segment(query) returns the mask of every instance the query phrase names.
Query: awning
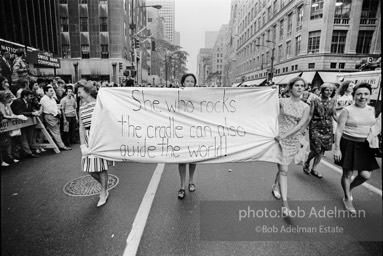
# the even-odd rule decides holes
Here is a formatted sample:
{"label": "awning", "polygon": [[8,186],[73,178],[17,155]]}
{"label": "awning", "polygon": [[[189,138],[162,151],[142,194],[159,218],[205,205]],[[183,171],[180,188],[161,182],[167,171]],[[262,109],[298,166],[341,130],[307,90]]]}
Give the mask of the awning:
{"label": "awning", "polygon": [[302,72],[297,72],[299,73],[294,73],[286,75],[278,84],[287,84],[291,79],[299,76]]}
{"label": "awning", "polygon": [[311,84],[316,72],[317,71],[312,71],[314,72],[303,72],[301,76],[307,83]]}
{"label": "awning", "polygon": [[237,86],[241,83],[235,83],[230,87],[239,87]]}
{"label": "awning", "polygon": [[274,76],[272,80],[272,82],[276,83],[274,84],[280,84],[278,83],[286,77],[286,75],[282,75],[280,76]]}
{"label": "awning", "polygon": [[323,82],[336,83],[337,81],[337,77],[339,73],[337,72],[318,72],[323,81]]}
{"label": "awning", "polygon": [[267,78],[263,78],[261,79],[246,81],[243,83],[242,84],[242,85],[249,86],[257,86],[264,82],[266,79]]}

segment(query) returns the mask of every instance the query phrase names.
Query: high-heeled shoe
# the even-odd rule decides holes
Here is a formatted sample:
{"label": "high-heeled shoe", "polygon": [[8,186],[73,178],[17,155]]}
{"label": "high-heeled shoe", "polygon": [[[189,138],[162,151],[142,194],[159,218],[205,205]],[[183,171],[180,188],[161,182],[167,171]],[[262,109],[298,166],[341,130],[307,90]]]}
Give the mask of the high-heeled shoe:
{"label": "high-heeled shoe", "polygon": [[2,167],[6,167],[10,165],[9,164],[5,162],[2,162],[1,165]]}
{"label": "high-heeled shoe", "polygon": [[108,190],[105,195],[101,194],[100,193],[100,198],[97,204],[97,207],[103,206],[106,202],[108,198],[109,192],[108,194]]}
{"label": "high-heeled shoe", "polygon": [[273,185],[272,188],[272,192],[273,196],[277,199],[280,199],[281,197],[281,196],[280,192],[275,189],[275,185]]}
{"label": "high-heeled shoe", "polygon": [[356,214],[356,211],[353,205],[352,200],[353,199],[347,200],[344,198],[343,197],[343,202],[346,209],[347,210],[352,214]]}
{"label": "high-heeled shoe", "polygon": [[282,218],[285,218],[291,216],[291,211],[286,201],[282,201],[282,205],[281,212]]}

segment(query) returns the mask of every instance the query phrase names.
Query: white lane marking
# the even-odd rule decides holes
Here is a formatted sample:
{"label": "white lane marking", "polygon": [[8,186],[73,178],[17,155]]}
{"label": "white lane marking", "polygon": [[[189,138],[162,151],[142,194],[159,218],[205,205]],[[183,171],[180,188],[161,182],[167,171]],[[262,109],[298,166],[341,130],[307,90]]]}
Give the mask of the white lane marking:
{"label": "white lane marking", "polygon": [[[365,182],[362,185],[371,191],[377,194],[382,197],[382,190],[379,189]],[[340,168],[336,167],[330,163],[322,159],[320,163],[322,163],[333,170],[341,174],[342,174],[342,170]]]}
{"label": "white lane marking", "polygon": [[155,195],[164,169],[165,164],[162,163],[157,165],[142,201],[133,223],[132,228],[129,235],[127,239],[127,244],[123,256],[131,256],[136,255],[141,238],[146,224]]}

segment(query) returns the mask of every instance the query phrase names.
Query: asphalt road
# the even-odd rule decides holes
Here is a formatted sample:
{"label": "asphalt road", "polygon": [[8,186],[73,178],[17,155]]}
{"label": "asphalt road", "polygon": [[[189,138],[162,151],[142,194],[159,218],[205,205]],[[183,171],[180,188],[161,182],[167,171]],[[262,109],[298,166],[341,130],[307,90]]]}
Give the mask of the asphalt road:
{"label": "asphalt road", "polygon": [[[119,183],[110,192],[110,197],[107,204],[100,208],[95,208],[99,196],[73,197],[65,194],[62,187],[70,181],[85,175],[80,169],[80,151],[77,144],[72,150],[58,154],[47,152],[37,159],[27,159],[1,170],[1,219],[2,255],[123,255],[127,245],[126,241],[155,169],[156,164],[126,163],[118,163],[108,172],[118,177]],[[348,234],[341,234],[330,240],[304,234],[298,234],[277,240],[260,238],[251,240],[239,236],[241,231],[232,226],[229,215],[235,207],[235,202],[242,203],[255,202],[255,206],[265,204],[274,209],[280,209],[280,202],[274,199],[271,193],[271,188],[276,172],[276,166],[270,163],[255,162],[251,163],[207,164],[198,164],[195,181],[197,190],[193,193],[187,192],[186,197],[183,201],[177,199],[179,180],[177,165],[171,164],[165,166],[154,199],[138,248],[137,255],[304,255],[382,255],[382,242],[361,241]],[[301,166],[291,166],[288,181],[289,187],[288,196],[293,205],[308,202],[326,202],[343,209],[340,181],[340,173],[321,163],[319,170],[325,178],[321,179],[303,173]],[[353,191],[355,207],[372,214],[371,219],[380,230],[376,235],[381,237],[382,197],[366,187],[362,186]],[[228,235],[226,240],[220,240],[215,237],[208,239],[203,231],[206,224],[217,223],[224,228],[222,232]],[[224,202],[226,208],[212,216],[208,216],[211,220],[204,219],[203,210],[218,203]],[[370,184],[381,190],[381,170],[374,171]],[[371,229],[359,227],[362,234],[368,236]],[[278,218],[275,223],[282,224],[289,220]],[[331,154],[325,156],[331,164]],[[331,220],[330,224],[337,222]]]}

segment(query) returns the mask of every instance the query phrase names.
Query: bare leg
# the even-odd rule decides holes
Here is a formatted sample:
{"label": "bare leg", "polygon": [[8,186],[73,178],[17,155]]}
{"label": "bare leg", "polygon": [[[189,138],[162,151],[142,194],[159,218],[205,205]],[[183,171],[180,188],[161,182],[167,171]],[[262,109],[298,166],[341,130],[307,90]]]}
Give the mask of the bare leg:
{"label": "bare leg", "polygon": [[310,152],[306,161],[304,164],[304,165],[309,167],[311,160],[318,154],[314,151],[310,151]]}
{"label": "bare leg", "polygon": [[181,189],[185,189],[185,185],[186,173],[186,164],[179,164],[179,172],[181,183]]}
{"label": "bare leg", "polygon": [[194,175],[196,168],[196,164],[189,164],[189,184],[193,183],[194,185]]}
{"label": "bare leg", "polygon": [[320,153],[315,156],[312,168],[312,170],[316,170],[316,168],[320,162],[323,156],[324,152],[322,152]]}
{"label": "bare leg", "polygon": [[370,179],[371,175],[371,171],[359,171],[358,174],[351,183],[350,186],[350,191],[354,188],[362,184],[366,181]]}
{"label": "bare leg", "polygon": [[279,179],[278,184],[279,182],[279,188],[281,193],[282,201],[286,201],[287,203],[287,178],[288,166],[286,165],[282,165],[278,164],[278,173]]}
{"label": "bare leg", "polygon": [[107,193],[108,176],[107,172],[108,171],[104,170],[103,171],[99,173],[101,188],[101,194],[106,195]]}
{"label": "bare leg", "polygon": [[347,201],[350,201],[351,194],[350,193],[350,189],[351,177],[353,173],[353,170],[351,170],[343,169],[343,173],[341,179],[341,183],[344,193],[345,197]]}

